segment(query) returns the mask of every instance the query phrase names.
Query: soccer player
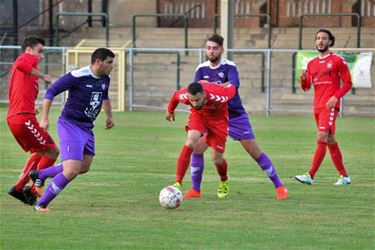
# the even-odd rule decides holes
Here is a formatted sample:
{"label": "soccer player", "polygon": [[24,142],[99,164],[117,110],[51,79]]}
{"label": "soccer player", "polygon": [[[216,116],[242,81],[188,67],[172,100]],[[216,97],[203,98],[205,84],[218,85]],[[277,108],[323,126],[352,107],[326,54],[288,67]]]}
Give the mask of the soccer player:
{"label": "soccer player", "polygon": [[188,132],[187,139],[181,151],[177,162],[176,177],[176,182],[174,186],[181,189],[183,179],[190,162],[191,155],[199,140],[203,134],[207,131],[207,135],[204,140],[212,149],[213,162],[216,167],[217,171],[220,176],[221,181],[219,186],[218,197],[223,198],[227,196],[227,163],[223,156],[226,141],[228,122],[228,106],[227,101],[234,97],[236,93],[236,85],[228,84],[221,86],[214,83],[203,83],[193,82],[187,88],[175,92],[170,100],[166,115],[166,120],[170,121],[175,119],[174,111],[178,104],[180,102],[191,106],[191,110],[185,130]]}
{"label": "soccer player", "polygon": [[114,125],[112,114],[111,105],[108,95],[110,80],[109,75],[113,68],[113,64],[115,55],[111,50],[104,48],[98,48],[91,54],[91,65],[75,70],[63,76],[52,85],[47,91],[44,97],[42,119],[40,123],[42,127],[48,128],[49,123],[48,119],[50,107],[55,96],[65,91],[69,91],[69,95],[61,114],[57,122],[57,128],[60,141],[62,168],[61,165],[49,167],[43,171],[37,172],[35,178],[44,183],[46,177],[54,176],[44,194],[34,207],[35,210],[44,212],[49,211],[48,206],[51,201],[79,174],[85,173],[89,171],[95,152],[95,143],[93,131],[93,123],[103,107],[107,117],[105,127],[110,130]]}
{"label": "soccer player", "polygon": [[[275,169],[270,159],[259,147],[256,142],[254,133],[238,92],[237,92],[234,98],[230,100],[228,105],[229,109],[229,127],[228,134],[234,141],[239,141],[248,154],[256,161],[259,166],[274,184],[277,199],[287,199],[288,195],[288,191],[281,182]],[[220,85],[228,82],[235,85],[238,89],[240,86],[239,76],[235,63],[221,57],[224,51],[223,46],[224,38],[218,35],[214,35],[208,38],[205,49],[208,60],[197,67],[195,77],[195,81],[204,81],[215,82]],[[202,139],[193,152],[191,166],[192,188],[184,194],[184,198],[200,198],[200,189],[204,167],[204,159],[203,155],[208,146]]]}
{"label": "soccer player", "polygon": [[[313,59],[307,64],[307,70],[301,70],[301,86],[304,91],[308,91],[313,83],[314,87],[314,114],[316,123],[318,128],[317,137],[317,145],[310,170],[306,174],[294,176],[298,181],[309,185],[313,184],[314,178],[325,156],[327,147],[328,147],[332,160],[340,176],[335,185],[346,185],[352,183],[344,166],[342,155],[337,142],[334,137],[335,133],[335,121],[339,111],[340,105],[340,98],[344,96],[352,87],[351,76],[347,65],[345,59],[330,51],[330,47],[334,46],[335,38],[329,30],[321,29],[316,33],[315,40],[315,45],[320,55]],[[342,79],[343,85],[339,86]]]}
{"label": "soccer player", "polygon": [[21,201],[26,204],[33,205],[36,199],[36,192],[34,187],[25,186],[30,179],[28,174],[32,169],[36,169],[40,170],[54,164],[59,154],[58,148],[47,131],[41,127],[36,118],[38,112],[35,103],[39,91],[38,82],[39,78],[49,84],[51,81],[51,76],[40,72],[38,68],[39,62],[44,59],[44,50],[45,40],[37,36],[29,36],[24,39],[21,47],[23,52],[15,61],[10,71],[9,84],[9,109],[7,115],[7,123],[11,132],[16,140],[25,152],[30,152],[31,156],[27,161],[15,185],[9,189],[8,194]]}

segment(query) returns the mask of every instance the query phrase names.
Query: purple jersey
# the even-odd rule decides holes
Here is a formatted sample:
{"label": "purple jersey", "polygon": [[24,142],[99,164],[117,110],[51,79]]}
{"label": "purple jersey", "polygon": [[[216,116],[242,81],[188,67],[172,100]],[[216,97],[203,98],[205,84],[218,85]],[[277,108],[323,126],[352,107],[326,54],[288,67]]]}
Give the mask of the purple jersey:
{"label": "purple jersey", "polygon": [[61,116],[62,117],[78,125],[90,128],[93,128],[93,122],[97,117],[101,109],[103,100],[109,99],[108,94],[110,79],[108,76],[98,77],[92,72],[89,65],[66,74],[54,83],[47,91],[44,97],[46,99],[53,100],[53,98],[62,92],[68,90],[69,92],[68,98],[64,106]]}
{"label": "purple jersey", "polygon": [[[205,80],[211,82],[223,83],[228,82],[235,85],[238,90],[240,84],[238,72],[235,63],[229,60],[222,58],[219,65],[214,68],[210,66],[210,61],[207,61],[199,65],[196,70],[195,77],[194,81],[197,82],[201,80]],[[246,113],[241,101],[238,91],[234,98],[229,101],[228,104],[229,117],[236,117]]]}

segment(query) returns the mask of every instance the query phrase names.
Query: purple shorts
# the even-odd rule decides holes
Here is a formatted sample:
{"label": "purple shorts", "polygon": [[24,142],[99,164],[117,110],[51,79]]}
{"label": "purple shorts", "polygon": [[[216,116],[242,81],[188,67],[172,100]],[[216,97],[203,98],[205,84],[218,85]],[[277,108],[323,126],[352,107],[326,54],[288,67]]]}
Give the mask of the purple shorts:
{"label": "purple shorts", "polygon": [[249,120],[247,115],[245,114],[244,114],[237,117],[231,117],[229,118],[228,129],[228,134],[233,140],[238,141],[244,139],[255,139],[255,135],[254,134]]}
{"label": "purple shorts", "polygon": [[88,155],[95,156],[95,144],[94,135],[91,128],[83,128],[78,126],[72,122],[60,117],[58,120],[57,125],[58,134],[60,141],[61,161],[70,160],[77,160],[82,161],[84,155]]}

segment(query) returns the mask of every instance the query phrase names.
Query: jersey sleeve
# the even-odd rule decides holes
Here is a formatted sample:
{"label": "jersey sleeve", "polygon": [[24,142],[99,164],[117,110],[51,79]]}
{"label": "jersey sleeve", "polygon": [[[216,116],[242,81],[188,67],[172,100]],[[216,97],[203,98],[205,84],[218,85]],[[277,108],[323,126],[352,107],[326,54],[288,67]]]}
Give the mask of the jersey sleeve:
{"label": "jersey sleeve", "polygon": [[189,100],[187,94],[187,89],[185,88],[186,89],[182,89],[175,92],[174,93],[171,98],[167,109],[169,113],[174,113],[174,111],[180,102],[185,104],[189,104]]}
{"label": "jersey sleeve", "polygon": [[110,83],[110,77],[108,76],[107,75],[108,87],[104,92],[103,96],[103,100],[109,100],[109,92],[108,94]]}
{"label": "jersey sleeve", "polygon": [[230,84],[234,84],[236,88],[239,88],[240,87],[239,74],[236,66],[231,66],[230,68],[229,66],[228,73],[228,81]]}
{"label": "jersey sleeve", "polygon": [[306,91],[310,90],[312,81],[311,73],[310,75],[311,62],[309,63],[308,63],[306,71],[306,78],[303,80],[301,77],[301,88],[305,91]]}
{"label": "jersey sleeve", "polygon": [[338,70],[340,74],[343,84],[336,92],[334,95],[335,97],[340,98],[344,96],[352,87],[352,84],[350,72],[348,67],[345,61],[345,59],[341,59],[343,60],[339,60],[338,66]]}
{"label": "jersey sleeve", "polygon": [[203,76],[201,68],[197,68],[195,73],[194,82],[198,82],[203,79]]}
{"label": "jersey sleeve", "polygon": [[31,56],[25,57],[27,56],[22,56],[17,60],[16,67],[17,69],[26,74],[31,74],[33,67],[33,65],[37,65],[38,61],[37,57],[35,56]]}
{"label": "jersey sleeve", "polygon": [[202,84],[207,94],[207,98],[212,101],[214,102],[223,103],[227,102],[231,99],[236,95],[237,89],[235,85],[233,84],[229,84],[225,86],[216,84],[214,83],[210,83],[204,84],[205,83]]}
{"label": "jersey sleeve", "polygon": [[44,96],[44,100],[45,99],[53,100],[55,96],[67,90],[72,87],[75,83],[77,78],[73,77],[71,73],[67,73],[69,74],[64,75],[48,88]]}

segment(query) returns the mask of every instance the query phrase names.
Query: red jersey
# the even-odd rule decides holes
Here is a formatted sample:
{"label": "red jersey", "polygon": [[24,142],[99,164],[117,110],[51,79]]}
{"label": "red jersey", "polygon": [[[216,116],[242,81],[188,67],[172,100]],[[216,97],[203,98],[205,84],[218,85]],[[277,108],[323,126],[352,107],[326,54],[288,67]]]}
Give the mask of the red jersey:
{"label": "red jersey", "polygon": [[[301,86],[304,91],[310,90],[311,84],[315,85],[314,86],[315,93],[314,96],[314,110],[325,108],[327,103],[329,99],[333,96],[337,97],[339,100],[336,105],[336,109],[340,107],[340,98],[342,97],[351,89],[352,85],[351,76],[347,65],[345,59],[341,57],[336,54],[332,52],[322,58],[318,56],[310,61],[307,65],[307,72],[306,79],[301,81]],[[340,77],[344,83],[340,86]]]}
{"label": "red jersey", "polygon": [[186,104],[191,106],[191,113],[197,115],[203,119],[207,120],[228,119],[228,101],[234,97],[236,93],[236,89],[235,85],[230,84],[226,86],[219,85],[214,83],[203,82],[205,83],[201,83],[204,91],[206,94],[206,103],[198,110],[193,107],[190,102],[188,98],[188,92],[187,88],[177,91],[173,95],[169,103],[168,110],[169,113],[173,113],[179,102]]}
{"label": "red jersey", "polygon": [[9,118],[18,114],[31,114],[36,115],[35,102],[37,98],[38,92],[38,77],[31,74],[33,68],[37,70],[38,68],[38,60],[37,56],[29,54],[22,54],[17,58],[12,67],[10,71],[9,84],[9,108],[7,118]]}

